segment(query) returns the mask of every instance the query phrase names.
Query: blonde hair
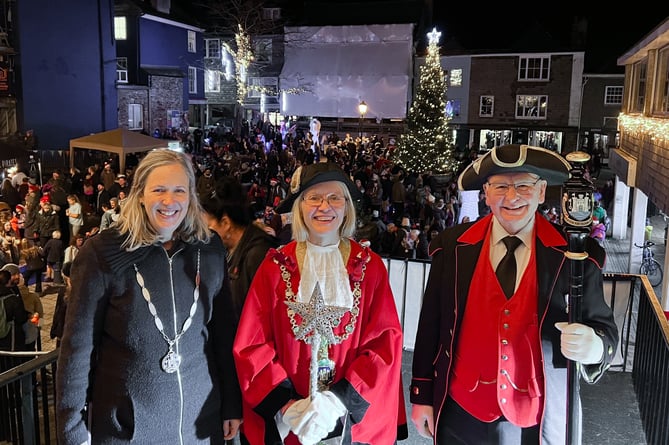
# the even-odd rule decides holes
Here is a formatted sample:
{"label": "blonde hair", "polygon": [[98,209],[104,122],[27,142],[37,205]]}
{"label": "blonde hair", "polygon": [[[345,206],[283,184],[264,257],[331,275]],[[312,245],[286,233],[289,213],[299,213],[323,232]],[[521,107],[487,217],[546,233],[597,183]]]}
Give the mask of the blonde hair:
{"label": "blonde hair", "polygon": [[148,177],[156,168],[165,166],[178,165],[182,167],[188,178],[188,188],[189,202],[185,218],[175,232],[175,236],[185,242],[191,243],[199,241],[204,242],[209,242],[210,232],[197,196],[194,169],[191,161],[184,154],[168,149],[162,148],[153,150],[146,155],[139,164],[134,175],[131,189],[121,208],[120,216],[116,226],[121,234],[128,234],[122,246],[130,251],[146,246],[164,242],[160,235],[148,222],[147,214],[141,202]]}
{"label": "blonde hair", "polygon": [[[342,193],[346,199],[345,210],[343,221],[339,229],[339,235],[343,238],[352,238],[356,230],[356,211],[353,203],[352,198],[347,186],[341,182],[337,181]],[[292,236],[295,241],[304,241],[308,240],[309,232],[302,213],[300,205],[303,195],[308,189],[301,192],[294,202],[291,209],[292,215]]]}

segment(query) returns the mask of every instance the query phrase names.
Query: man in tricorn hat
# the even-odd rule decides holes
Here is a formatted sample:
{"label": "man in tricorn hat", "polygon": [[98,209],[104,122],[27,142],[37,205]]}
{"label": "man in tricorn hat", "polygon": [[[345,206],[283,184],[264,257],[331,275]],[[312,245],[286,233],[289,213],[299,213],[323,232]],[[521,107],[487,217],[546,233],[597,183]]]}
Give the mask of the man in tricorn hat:
{"label": "man in tricorn hat", "polygon": [[568,323],[567,303],[570,269],[565,253],[568,243],[561,227],[550,223],[536,211],[545,198],[547,186],[562,184],[569,176],[570,165],[557,153],[538,147],[514,144],[496,147],[467,167],[457,182],[461,190],[482,190],[492,213],[472,223],[461,224],[444,231],[430,243],[431,270],[422,305],[414,352],[411,389],[412,419],[421,435],[435,438],[435,444],[462,444],[515,445],[564,444],[566,435],[567,359],[580,362],[583,378],[590,383],[596,382],[610,365],[619,338],[611,310],[604,300],[602,270],[606,253],[595,241],[588,238],[585,248],[588,254],[584,267],[581,323]]}

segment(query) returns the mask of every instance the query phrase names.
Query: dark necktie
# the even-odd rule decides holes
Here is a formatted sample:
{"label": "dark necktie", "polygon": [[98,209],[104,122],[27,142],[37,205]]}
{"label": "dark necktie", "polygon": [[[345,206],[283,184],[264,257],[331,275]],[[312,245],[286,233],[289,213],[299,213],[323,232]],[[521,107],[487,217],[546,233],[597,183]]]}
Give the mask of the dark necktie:
{"label": "dark necktie", "polygon": [[513,295],[516,281],[517,269],[514,253],[516,249],[522,242],[520,239],[514,236],[507,236],[501,240],[505,244],[507,251],[506,253],[498,265],[496,271],[497,278],[508,300]]}

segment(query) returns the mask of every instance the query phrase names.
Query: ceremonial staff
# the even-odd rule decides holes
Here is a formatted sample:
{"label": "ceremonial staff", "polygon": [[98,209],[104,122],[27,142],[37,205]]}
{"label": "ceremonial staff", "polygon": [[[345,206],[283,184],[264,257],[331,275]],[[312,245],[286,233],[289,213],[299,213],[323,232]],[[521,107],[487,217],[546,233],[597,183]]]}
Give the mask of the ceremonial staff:
{"label": "ceremonial staff", "polygon": [[[576,151],[566,155],[567,161],[571,164],[570,177],[562,186],[562,224],[568,240],[568,249],[565,253],[570,265],[568,305],[568,323],[576,323],[581,321],[581,305],[583,294],[584,260],[589,257],[585,249],[585,242],[589,235],[592,222],[593,198],[594,187],[590,181],[584,177],[585,164],[591,158],[586,152]],[[568,359],[567,368],[567,402],[566,445],[579,445],[581,441],[581,423],[579,405],[579,363]]]}

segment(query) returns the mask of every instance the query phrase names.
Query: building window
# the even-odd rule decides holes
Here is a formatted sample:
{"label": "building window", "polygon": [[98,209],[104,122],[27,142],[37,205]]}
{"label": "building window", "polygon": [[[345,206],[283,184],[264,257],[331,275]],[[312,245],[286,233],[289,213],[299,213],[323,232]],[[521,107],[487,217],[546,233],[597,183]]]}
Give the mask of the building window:
{"label": "building window", "polygon": [[489,96],[480,96],[479,117],[493,117],[494,109],[494,96]]}
{"label": "building window", "polygon": [[522,81],[535,81],[539,80],[544,81],[549,81],[550,61],[550,57],[522,57],[520,58],[518,79]]}
{"label": "building window", "polygon": [[249,78],[248,87],[248,98],[259,98],[263,95],[271,97],[278,97],[278,78],[274,77],[253,77]]}
{"label": "building window", "polygon": [[605,105],[621,105],[622,103],[623,92],[624,86],[605,86]]}
{"label": "building window", "polygon": [[658,54],[659,56],[658,60],[657,79],[658,91],[656,95],[657,101],[654,112],[665,114],[669,114],[669,46],[660,50]]}
{"label": "building window", "polygon": [[127,57],[117,57],[117,66],[116,70],[117,74],[117,83],[128,83],[128,61]]}
{"label": "building window", "polygon": [[143,108],[141,104],[128,104],[128,129],[133,130],[139,130],[143,129]]}
{"label": "building window", "polygon": [[219,39],[205,39],[205,58],[221,59],[221,48]]}
{"label": "building window", "polygon": [[115,16],[114,19],[114,34],[116,40],[127,40],[127,24],[125,16]]}
{"label": "building window", "polygon": [[197,92],[197,71],[195,67],[188,66],[188,90],[190,94],[196,94]]}
{"label": "building window", "polygon": [[220,74],[218,70],[207,69],[205,72],[205,93],[220,92],[221,82],[221,78]]}
{"label": "building window", "polygon": [[445,114],[448,119],[451,119],[455,117],[459,117],[460,116],[460,112],[461,104],[460,100],[454,99],[456,100],[447,100],[445,108]]}
{"label": "building window", "polygon": [[188,48],[188,52],[193,53],[197,52],[196,51],[196,35],[195,31],[188,30],[188,44],[187,42]]}
{"label": "building window", "polygon": [[462,69],[453,69],[450,71],[449,78],[449,85],[452,86],[461,86],[462,84]]}
{"label": "building window", "polygon": [[547,106],[548,96],[544,95],[539,96],[533,95],[517,95],[516,119],[546,119],[547,113]]}
{"label": "building window", "polygon": [[280,8],[263,8],[262,12],[262,16],[264,20],[268,20],[275,21],[280,20],[281,16],[280,12],[281,12]]}
{"label": "building window", "polygon": [[272,64],[272,39],[259,39],[254,42],[254,62],[262,64]]}
{"label": "building window", "polygon": [[633,98],[632,103],[634,108],[633,111],[639,112],[643,112],[646,93],[647,61],[644,60],[635,64],[633,67]]}

